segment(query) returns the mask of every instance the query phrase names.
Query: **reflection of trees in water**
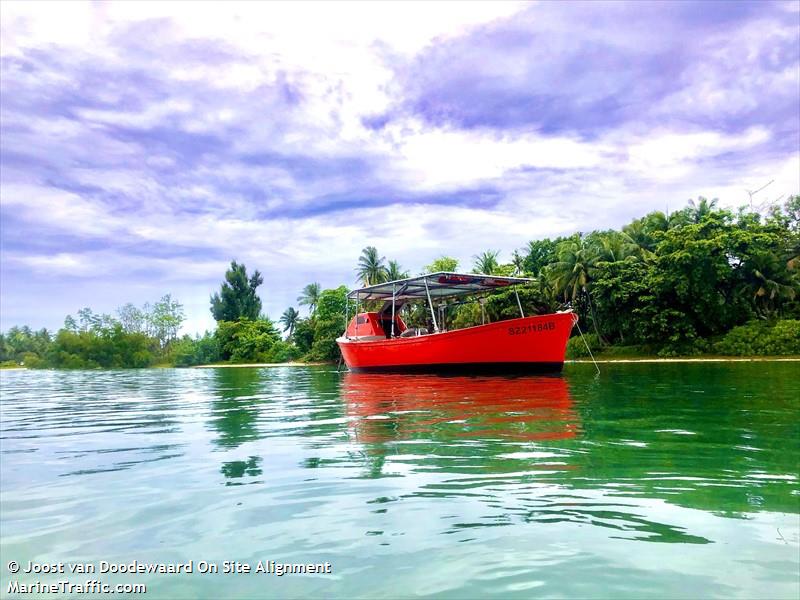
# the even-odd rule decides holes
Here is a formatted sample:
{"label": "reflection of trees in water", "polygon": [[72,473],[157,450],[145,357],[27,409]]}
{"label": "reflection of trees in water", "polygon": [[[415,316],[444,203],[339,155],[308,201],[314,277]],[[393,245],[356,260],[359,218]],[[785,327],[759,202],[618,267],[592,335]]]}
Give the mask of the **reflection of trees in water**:
{"label": "reflection of trees in water", "polygon": [[[101,422],[111,431],[134,433],[140,429],[145,433],[170,433],[178,430],[175,412],[180,408],[183,379],[173,370],[128,370],[75,371],[52,371],[48,373],[52,392],[41,391],[42,395],[49,399],[46,417],[48,421],[73,426],[89,425],[95,427]],[[76,411],[76,403],[81,409]]]}
{"label": "reflection of trees in water", "polygon": [[259,433],[256,424],[259,404],[265,396],[264,387],[268,379],[259,369],[245,368],[221,368],[214,370],[214,381],[216,397],[211,404],[212,412],[211,427],[217,431],[219,437],[214,441],[219,447],[234,448],[245,442],[259,439]]}
{"label": "reflection of trees in water", "polygon": [[572,462],[582,471],[592,475],[581,483],[588,488],[601,488],[612,482],[631,492],[666,500],[673,504],[709,511],[725,516],[738,517],[753,511],[798,512],[798,504],[792,490],[797,484],[797,462],[800,455],[800,427],[795,417],[797,404],[791,400],[797,392],[797,385],[783,375],[785,368],[778,365],[774,376],[767,377],[759,370],[776,369],[776,365],[735,365],[728,366],[709,365],[646,365],[605,374],[602,386],[587,386],[585,398],[579,405],[589,452],[574,455]]}
{"label": "reflection of trees in water", "polygon": [[[209,422],[217,436],[214,442],[220,449],[231,449],[270,436],[270,423],[281,425],[271,435],[307,437],[309,447],[327,447],[330,443],[328,436],[340,433],[342,424],[335,421],[345,415],[339,397],[340,375],[331,368],[285,369],[222,368],[214,370],[215,397],[211,403],[212,415]],[[220,470],[228,481],[261,474],[262,457],[252,456],[245,460],[224,462]]]}
{"label": "reflection of trees in water", "polygon": [[[642,498],[658,499],[677,505],[733,517],[760,510],[797,513],[796,491],[800,433],[790,402],[791,392],[778,380],[776,397],[765,393],[763,377],[758,384],[747,371],[666,375],[661,364],[657,370],[609,372],[600,381],[576,378],[449,378],[430,376],[344,375],[342,393],[351,420],[348,431],[361,450],[350,454],[350,460],[363,468],[362,477],[393,476],[393,467],[442,476],[412,492],[413,496],[452,497],[480,496],[505,515],[453,527],[503,525],[518,520],[545,522],[567,520],[620,530],[622,536],[661,542],[706,543],[704,539],[673,525],[649,521],[638,508]],[[552,487],[561,498],[540,498],[516,489]],[[586,498],[575,501],[584,489]],[[581,401],[572,406],[576,393]]]}
{"label": "reflection of trees in water", "polygon": [[[297,369],[287,369],[282,382],[281,400],[290,408],[297,408],[293,415],[285,416],[281,421],[284,426],[282,432],[288,435],[305,437],[304,446],[311,448],[328,448],[331,443],[331,437],[340,435],[342,430],[341,418],[345,416],[345,410],[342,404],[340,391],[342,374],[329,366]],[[285,428],[285,423],[296,423],[296,429]]]}
{"label": "reflection of trees in water", "polygon": [[[254,477],[262,474],[261,464],[263,458],[256,456],[251,456],[246,460],[229,461],[222,464],[220,471],[227,479],[240,479],[246,477]],[[244,482],[232,481],[226,481],[226,485],[242,485]],[[260,481],[252,481],[248,483],[260,483]]]}
{"label": "reflection of trees in water", "polygon": [[[24,421],[23,429],[48,429],[69,430],[70,435],[91,432],[94,437],[91,444],[71,444],[55,451],[58,457],[72,460],[61,463],[66,469],[61,476],[73,476],[130,469],[144,464],[173,459],[184,455],[185,442],[167,443],[153,443],[164,439],[162,435],[167,434],[171,440],[180,435],[180,413],[187,403],[183,396],[186,379],[183,374],[172,370],[130,370],[73,371],[39,371],[35,395],[47,401],[39,407],[35,404],[29,405],[31,418]],[[146,437],[136,439],[140,434]]]}

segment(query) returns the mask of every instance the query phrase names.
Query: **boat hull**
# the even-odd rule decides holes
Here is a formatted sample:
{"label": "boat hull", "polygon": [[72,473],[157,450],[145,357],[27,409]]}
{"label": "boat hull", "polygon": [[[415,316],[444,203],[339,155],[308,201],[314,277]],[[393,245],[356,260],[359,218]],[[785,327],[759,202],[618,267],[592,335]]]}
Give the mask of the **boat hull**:
{"label": "boat hull", "polygon": [[346,365],[350,370],[358,372],[446,372],[479,373],[512,372],[523,373],[560,371],[563,365],[567,342],[575,321],[574,313],[566,312],[507,320],[453,331],[416,337],[368,340],[340,337],[337,341]]}

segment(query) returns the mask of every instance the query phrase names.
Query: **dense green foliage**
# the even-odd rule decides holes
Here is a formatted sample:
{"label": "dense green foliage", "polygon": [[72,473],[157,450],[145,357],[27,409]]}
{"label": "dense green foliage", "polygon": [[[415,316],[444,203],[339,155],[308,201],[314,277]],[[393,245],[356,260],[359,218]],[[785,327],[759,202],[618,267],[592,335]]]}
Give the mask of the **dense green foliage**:
{"label": "dense green foliage", "polygon": [[338,359],[339,353],[335,339],[341,335],[345,327],[344,317],[346,298],[348,291],[344,285],[332,290],[325,290],[321,293],[318,307],[312,318],[313,341],[308,355],[309,359],[317,361],[330,361]]}
{"label": "dense green foliage", "polygon": [[203,336],[197,336],[193,338],[187,335],[177,340],[172,349],[172,361],[175,366],[182,367],[216,363],[222,360],[222,353],[219,338],[213,333],[206,331]]}
{"label": "dense green foliage", "polygon": [[454,258],[446,256],[441,256],[433,261],[431,264],[424,267],[423,273],[450,272],[456,272],[459,264],[458,260]]}
{"label": "dense green foliage", "polygon": [[50,333],[46,328],[35,332],[28,326],[22,327],[13,327],[4,334],[0,333],[0,363],[6,366],[15,366],[21,364],[28,364],[32,361],[35,363],[47,354],[53,339]]}
{"label": "dense green foliage", "polygon": [[736,327],[726,334],[713,348],[714,352],[719,354],[744,356],[753,355],[800,355],[800,320],[784,320],[773,323],[769,323],[762,321],[754,321],[742,326]]}
{"label": "dense green foliage", "polygon": [[33,367],[46,365],[58,368],[118,368],[129,367],[138,368],[150,366],[154,359],[152,339],[142,333],[127,333],[119,323],[108,327],[102,327],[92,330],[75,332],[63,329],[58,332],[49,350],[44,357],[44,364],[27,362],[27,366]]}
{"label": "dense green foliage", "polygon": [[163,362],[171,362],[170,353],[177,337],[177,332],[184,319],[182,305],[167,295],[152,305],[146,304],[140,309],[128,303],[118,310],[119,320],[107,314],[96,314],[89,308],[78,310],[78,320],[69,315],[65,318],[64,326],[53,336],[45,330],[34,332],[27,327],[10,329],[6,335],[0,335],[0,362],[6,365],[23,365],[34,368],[48,367],[61,368],[140,368]]}
{"label": "dense green foliage", "polygon": [[[737,213],[717,208],[716,200],[701,199],[670,215],[655,211],[616,230],[531,241],[526,248],[513,252],[511,263],[501,263],[496,249],[474,255],[473,271],[501,275],[519,274],[535,278],[535,284],[518,289],[519,303],[513,289],[481,299],[447,303],[437,317],[440,327],[453,328],[518,316],[520,304],[526,315],[546,313],[565,308],[574,309],[593,352],[614,356],[649,354],[671,356],[710,353],[729,355],[800,355],[800,196],[795,196],[765,216],[741,210]],[[318,282],[305,286],[297,300],[310,311],[304,319],[294,307],[287,308],[278,321],[287,337],[283,339],[271,320],[262,314],[257,289],[264,281],[257,270],[249,277],[245,266],[233,260],[219,291],[211,297],[211,311],[217,321],[216,331],[193,337],[177,335],[184,318],[182,305],[168,296],[139,308],[129,303],[117,310],[117,317],[84,309],[65,319],[64,327],[55,334],[16,326],[0,336],[0,364],[39,367],[79,368],[152,366],[157,364],[187,366],[220,362],[280,362],[290,360],[336,361],[340,356],[335,341],[345,327],[346,286],[323,290]],[[372,246],[363,249],[356,271],[362,282],[372,284],[409,276],[395,260],[388,261]],[[431,327],[431,316],[427,305],[406,305],[400,313],[409,326]],[[423,268],[422,272],[458,271],[458,260],[443,255]],[[568,344],[568,358],[588,355],[582,340],[574,338]]]}
{"label": "dense green foliage", "polygon": [[219,321],[216,336],[220,346],[221,359],[236,363],[280,362],[279,357],[282,361],[285,353],[281,347],[282,343],[280,336],[272,323],[269,319],[260,319],[256,320],[243,319],[236,321]]}
{"label": "dense green foliage", "polygon": [[177,340],[177,333],[184,319],[183,306],[168,294],[153,304],[145,304],[141,309],[127,303],[116,311],[119,318],[93,312],[89,307],[78,310],[78,319],[69,314],[64,320],[64,326],[53,336],[45,329],[35,332],[27,327],[13,327],[4,335],[0,333],[0,362],[6,366],[22,365],[33,368],[53,367],[67,369],[122,368],[139,368],[172,363],[172,349]]}
{"label": "dense green foliage", "polygon": [[257,270],[248,278],[245,265],[232,260],[230,269],[225,272],[225,279],[219,293],[215,293],[211,298],[211,311],[216,321],[236,321],[240,319],[248,319],[253,320],[258,319],[261,311],[261,301],[255,290],[263,283],[263,278]]}
{"label": "dense green foliage", "polygon": [[597,335],[593,334],[587,334],[582,337],[578,336],[572,337],[568,342],[566,352],[566,358],[571,359],[590,357],[590,349],[591,351],[591,356],[601,351],[601,343]]}
{"label": "dense green foliage", "polygon": [[[753,212],[720,210],[715,200],[700,199],[670,216],[656,211],[625,225],[621,231],[609,230],[530,242],[526,249],[514,252],[511,264],[498,264],[496,251],[486,251],[474,256],[474,271],[495,274],[519,273],[536,278],[536,284],[518,292],[525,314],[544,313],[570,307],[578,313],[583,331],[592,334],[592,349],[612,355],[658,354],[662,356],[692,355],[707,352],[742,354],[751,348],[753,354],[794,352],[787,345],[772,341],[750,345],[714,344],[727,332],[754,319],[766,323],[757,330],[785,331],[788,326],[780,320],[800,318],[800,197],[795,196],[765,217]],[[484,303],[451,304],[446,311],[447,326],[461,327],[518,315],[520,310],[511,291],[489,297]],[[425,326],[426,311],[408,310],[403,315],[413,325]],[[569,345],[572,357],[587,352],[582,342]],[[427,272],[439,270],[436,264],[426,267]],[[749,328],[739,335],[749,335],[756,330]]]}
{"label": "dense green foliage", "polygon": [[[693,354],[710,351],[710,340],[752,319],[773,320],[800,316],[798,301],[800,282],[796,261],[799,235],[797,221],[792,215],[799,200],[795,197],[765,219],[751,213],[734,214],[728,211],[714,209],[714,202],[700,201],[668,219],[660,213],[654,213],[629,225],[622,233],[590,234],[579,250],[584,255],[567,270],[561,261],[545,266],[544,275],[578,307],[584,318],[590,320],[606,343],[648,345],[658,348],[661,355]],[[560,242],[557,246],[559,257],[574,256],[576,242]],[[618,249],[613,257],[607,251],[616,242]],[[567,271],[574,278],[566,279]]]}

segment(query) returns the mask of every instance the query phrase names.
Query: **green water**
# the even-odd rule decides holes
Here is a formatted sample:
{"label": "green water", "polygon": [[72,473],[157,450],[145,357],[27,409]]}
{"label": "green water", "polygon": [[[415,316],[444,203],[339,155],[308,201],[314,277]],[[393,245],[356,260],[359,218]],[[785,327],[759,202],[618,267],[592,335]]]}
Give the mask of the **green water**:
{"label": "green water", "polygon": [[[0,594],[8,598],[8,581],[146,583],[146,598],[367,597],[698,597],[797,598],[800,591],[800,487],[797,480],[800,457],[800,364],[774,363],[605,365],[599,378],[590,365],[569,365],[561,377],[477,378],[339,374],[329,368],[305,368],[56,372],[2,372],[0,455]],[[194,560],[193,574],[9,575],[7,563],[22,563],[183,563]],[[268,559],[283,563],[331,563],[330,575],[199,574],[198,562],[238,561],[253,566]]]}

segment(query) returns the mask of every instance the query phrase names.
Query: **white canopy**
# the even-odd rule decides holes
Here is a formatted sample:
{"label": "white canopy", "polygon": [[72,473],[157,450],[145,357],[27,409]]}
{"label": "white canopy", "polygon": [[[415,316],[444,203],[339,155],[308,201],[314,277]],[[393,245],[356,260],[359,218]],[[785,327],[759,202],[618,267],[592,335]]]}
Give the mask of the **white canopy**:
{"label": "white canopy", "polygon": [[394,296],[397,301],[412,299],[424,299],[430,294],[431,299],[436,299],[464,296],[472,294],[506,288],[513,285],[531,283],[536,280],[529,278],[496,276],[480,274],[469,274],[445,272],[439,272],[420,276],[382,283],[351,291],[347,298],[362,300],[383,300],[390,299]]}

